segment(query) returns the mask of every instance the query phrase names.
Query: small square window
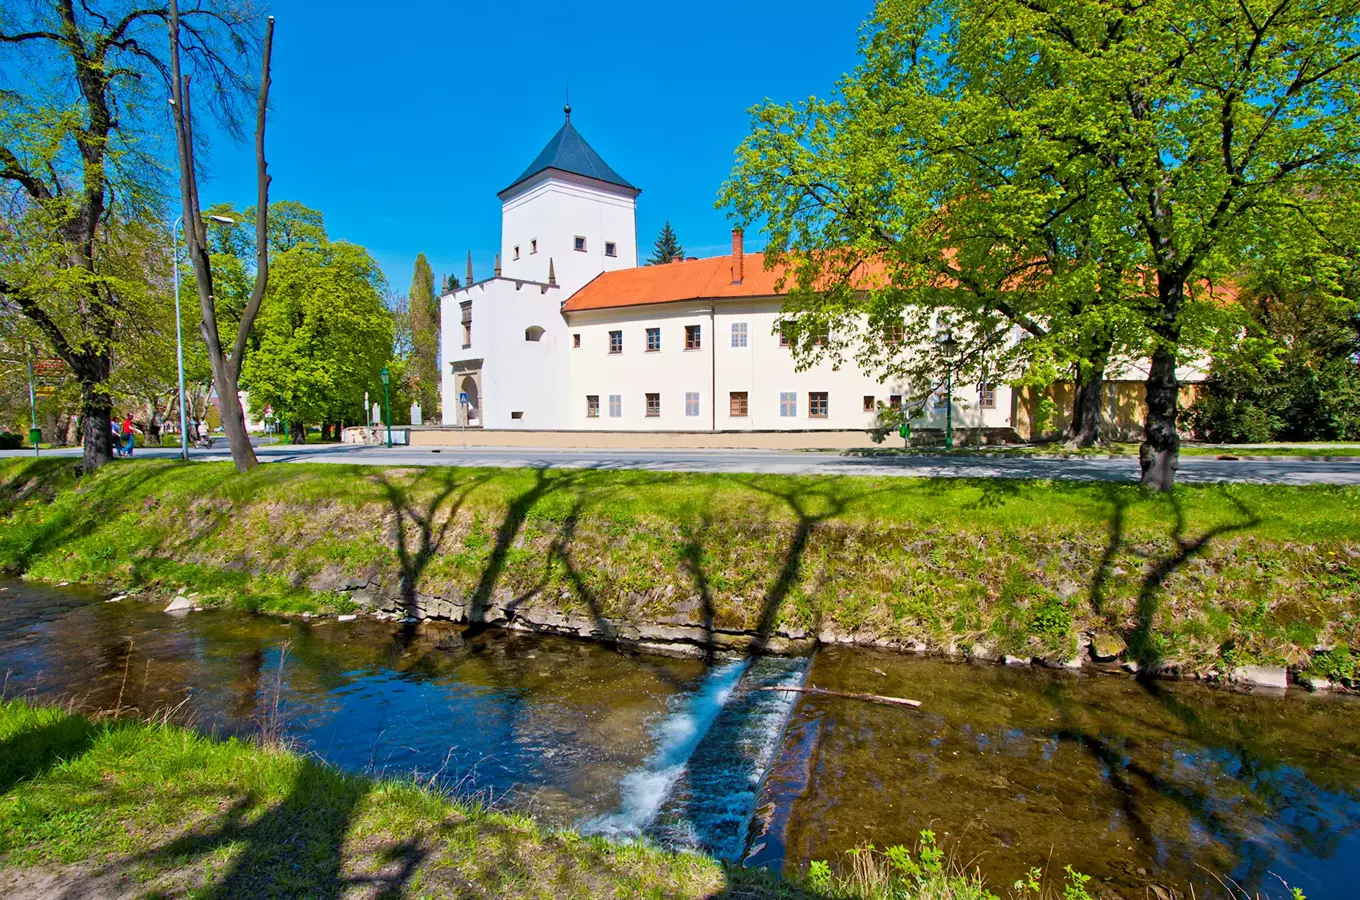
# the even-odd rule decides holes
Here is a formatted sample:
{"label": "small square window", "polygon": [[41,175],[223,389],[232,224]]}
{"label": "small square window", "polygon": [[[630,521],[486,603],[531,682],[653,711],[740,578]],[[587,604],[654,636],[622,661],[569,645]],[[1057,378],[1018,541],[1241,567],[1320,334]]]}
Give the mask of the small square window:
{"label": "small square window", "polygon": [[537,239],[532,239],[530,243],[530,254],[536,254],[537,250]]}
{"label": "small square window", "polygon": [[623,349],[623,339],[621,330],[609,331],[609,353],[614,354],[622,353]]}
{"label": "small square window", "polygon": [[581,344],[581,335],[578,333],[573,333],[573,348],[580,348]]}
{"label": "small square window", "polygon": [[797,417],[797,396],[796,392],[780,392],[780,417]]}
{"label": "small square window", "polygon": [[659,327],[646,328],[646,352],[658,352],[661,348],[661,335]]}
{"label": "small square window", "polygon": [[685,350],[696,350],[701,349],[701,325],[685,325],[686,343]]}
{"label": "small square window", "polygon": [[595,418],[599,417],[600,408],[598,395],[586,395],[586,415],[590,418]]}
{"label": "small square window", "polygon": [[826,418],[828,414],[828,396],[827,392],[810,392],[808,396],[809,400],[808,413],[809,417],[814,418]]}
{"label": "small square window", "polygon": [[517,261],[520,257],[520,247],[517,245],[513,247],[513,259]]}
{"label": "small square window", "polygon": [[685,395],[685,415],[688,417],[697,417],[700,413],[700,407],[699,394],[696,392],[687,392]]}
{"label": "small square window", "polygon": [[819,347],[825,346],[829,339],[829,330],[825,325],[817,327],[813,334],[813,345]]}
{"label": "small square window", "polygon": [[622,400],[621,395],[609,395],[609,416],[615,418],[621,417],[622,411]]}
{"label": "small square window", "polygon": [[605,242],[605,255],[608,257],[617,257],[616,246],[614,242]]}
{"label": "small square window", "polygon": [[742,322],[732,323],[731,330],[731,346],[735,348],[748,346],[748,332],[747,323]]}
{"label": "small square window", "polygon": [[875,397],[871,395],[864,395],[863,400],[863,412],[873,412],[876,407]]}
{"label": "small square window", "polygon": [[889,407],[894,410],[899,410],[902,404],[901,399],[902,401],[901,395],[890,395],[889,402]]}
{"label": "small square window", "polygon": [[786,347],[790,346],[790,334],[791,330],[790,326],[785,323],[781,323],[779,329],[779,347]]}
{"label": "small square window", "polygon": [[905,338],[905,326],[901,323],[895,323],[885,326],[883,333],[883,338],[886,343],[894,346],[902,344]]}
{"label": "small square window", "polygon": [[579,252],[586,252],[586,239],[581,236],[574,236],[574,249]]}
{"label": "small square window", "polygon": [[743,391],[741,392],[731,392],[729,403],[729,417],[744,417],[748,416],[748,392]]}
{"label": "small square window", "polygon": [[523,411],[511,411],[510,416],[512,420],[522,420],[524,415]]}
{"label": "small square window", "polygon": [[980,407],[984,409],[995,409],[996,405],[995,384],[985,384],[980,386],[979,393]]}
{"label": "small square window", "polygon": [[646,417],[659,417],[661,412],[660,393],[645,393],[646,407]]}

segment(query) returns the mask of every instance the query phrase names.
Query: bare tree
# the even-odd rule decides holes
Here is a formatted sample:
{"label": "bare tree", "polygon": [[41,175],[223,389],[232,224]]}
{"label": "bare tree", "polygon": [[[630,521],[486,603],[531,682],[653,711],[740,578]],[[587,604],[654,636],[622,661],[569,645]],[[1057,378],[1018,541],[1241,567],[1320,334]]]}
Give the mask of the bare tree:
{"label": "bare tree", "polygon": [[193,267],[201,311],[201,334],[206,344],[219,400],[223,424],[236,469],[242,473],[258,465],[245,423],[239,396],[239,378],[249,335],[266,290],[269,265],[267,231],[269,183],[264,143],[267,113],[274,20],[272,16],[267,20],[262,55],[262,71],[258,94],[255,139],[257,179],[256,228],[256,273],[252,294],[242,314],[230,353],[224,351],[219,333],[209,249],[197,186],[190,100],[190,77],[182,74],[180,62],[181,24],[176,1],[171,0],[169,7],[170,52],[173,93],[172,104],[179,161],[180,189],[188,254]]}

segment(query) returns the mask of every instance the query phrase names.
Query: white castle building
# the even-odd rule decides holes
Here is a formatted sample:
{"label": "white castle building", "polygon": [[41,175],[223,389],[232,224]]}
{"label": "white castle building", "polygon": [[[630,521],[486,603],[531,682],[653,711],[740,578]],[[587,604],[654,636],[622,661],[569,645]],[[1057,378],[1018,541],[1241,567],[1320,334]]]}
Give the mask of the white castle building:
{"label": "white castle building", "polygon": [[[498,429],[609,431],[761,431],[864,430],[875,425],[877,404],[899,402],[904,390],[849,366],[817,365],[801,372],[774,327],[782,304],[775,288],[779,273],[765,271],[761,253],[744,254],[741,231],[734,231],[730,255],[639,267],[636,219],[637,189],[606,164],[571,124],[569,106],[566,121],[531,164],[503,191],[500,253],[493,277],[473,282],[470,257],[466,284],[441,299],[442,423]],[[956,428],[1012,429],[1018,408],[1009,386],[958,385],[952,417]],[[941,428],[946,414],[941,400],[913,425]]]}

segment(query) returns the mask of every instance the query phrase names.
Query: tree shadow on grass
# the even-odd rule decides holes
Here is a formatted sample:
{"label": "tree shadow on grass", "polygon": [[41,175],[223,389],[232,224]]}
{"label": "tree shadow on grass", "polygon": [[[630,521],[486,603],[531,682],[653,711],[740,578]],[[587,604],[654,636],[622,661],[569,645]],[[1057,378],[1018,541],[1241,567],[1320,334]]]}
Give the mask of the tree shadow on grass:
{"label": "tree shadow on grass", "polygon": [[58,765],[81,756],[90,749],[101,727],[82,717],[70,717],[22,730],[0,741],[0,795],[4,795],[24,782],[40,777]]}

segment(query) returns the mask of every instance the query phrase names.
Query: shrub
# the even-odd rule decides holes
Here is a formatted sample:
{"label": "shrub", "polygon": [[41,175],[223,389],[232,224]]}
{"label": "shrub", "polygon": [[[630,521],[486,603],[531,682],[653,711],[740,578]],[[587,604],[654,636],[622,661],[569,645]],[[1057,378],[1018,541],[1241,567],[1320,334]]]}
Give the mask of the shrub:
{"label": "shrub", "polygon": [[19,449],[23,446],[24,440],[22,435],[0,430],[0,450],[8,450]]}

